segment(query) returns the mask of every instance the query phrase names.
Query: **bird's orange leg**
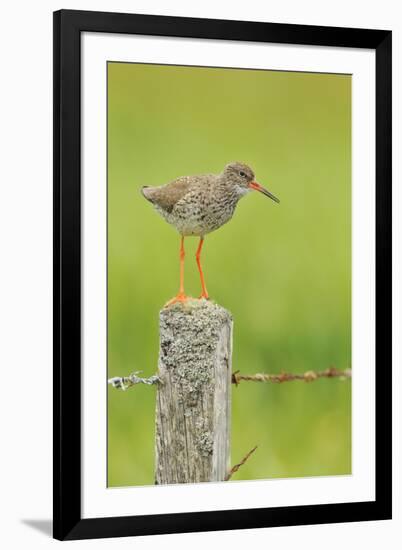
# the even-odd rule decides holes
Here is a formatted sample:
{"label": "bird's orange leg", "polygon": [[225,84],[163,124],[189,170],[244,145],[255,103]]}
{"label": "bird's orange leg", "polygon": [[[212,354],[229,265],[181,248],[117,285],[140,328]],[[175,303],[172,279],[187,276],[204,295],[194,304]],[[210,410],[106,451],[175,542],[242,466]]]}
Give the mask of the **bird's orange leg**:
{"label": "bird's orange leg", "polygon": [[208,291],[207,290],[203,273],[201,263],[201,252],[204,240],[203,236],[200,239],[199,245],[196,252],[196,261],[198,266],[201,282],[202,289],[202,293],[200,297],[201,298],[209,299]]}
{"label": "bird's orange leg", "polygon": [[184,266],[185,256],[184,241],[184,237],[181,238],[180,255],[180,283],[179,296],[186,298],[184,290]]}
{"label": "bird's orange leg", "polygon": [[172,299],[166,304],[167,306],[173,304],[177,302],[185,302],[188,298],[184,291],[184,264],[185,256],[184,241],[184,237],[181,238],[180,255],[180,284],[179,293]]}

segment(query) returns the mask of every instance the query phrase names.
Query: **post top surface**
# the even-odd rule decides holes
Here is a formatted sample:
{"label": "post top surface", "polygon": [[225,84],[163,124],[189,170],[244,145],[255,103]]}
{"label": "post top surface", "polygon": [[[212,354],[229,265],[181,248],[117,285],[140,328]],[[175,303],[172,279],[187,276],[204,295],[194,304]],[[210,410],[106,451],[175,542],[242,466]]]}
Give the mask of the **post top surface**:
{"label": "post top surface", "polygon": [[185,318],[189,321],[191,317],[200,320],[204,319],[209,322],[213,321],[226,322],[232,319],[232,314],[227,310],[218,304],[210,300],[190,298],[184,302],[177,302],[171,305],[164,307],[160,312],[160,316],[161,320]]}

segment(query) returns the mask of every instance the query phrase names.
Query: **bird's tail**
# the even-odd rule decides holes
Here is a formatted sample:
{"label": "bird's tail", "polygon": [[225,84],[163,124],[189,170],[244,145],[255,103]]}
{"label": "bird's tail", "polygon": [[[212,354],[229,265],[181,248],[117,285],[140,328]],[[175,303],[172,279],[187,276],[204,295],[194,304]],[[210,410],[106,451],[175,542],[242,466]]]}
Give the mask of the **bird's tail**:
{"label": "bird's tail", "polygon": [[152,194],[153,188],[149,186],[144,186],[141,188],[141,192],[142,194],[148,201],[153,202],[152,199],[153,192]]}

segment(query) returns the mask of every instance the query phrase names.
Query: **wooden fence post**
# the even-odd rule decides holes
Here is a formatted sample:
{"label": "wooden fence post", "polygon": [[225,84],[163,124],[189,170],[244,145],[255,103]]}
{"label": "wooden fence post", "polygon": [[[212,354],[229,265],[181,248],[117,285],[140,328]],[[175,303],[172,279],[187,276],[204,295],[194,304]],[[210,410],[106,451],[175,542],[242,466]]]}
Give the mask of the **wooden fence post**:
{"label": "wooden fence post", "polygon": [[208,481],[223,481],[230,468],[230,446],[232,329],[233,324],[231,314],[222,307],[206,300],[190,300],[184,303],[178,303],[165,308],[160,313],[160,343],[158,373],[161,382],[157,389],[156,414],[156,451],[155,484],[190,483]]}

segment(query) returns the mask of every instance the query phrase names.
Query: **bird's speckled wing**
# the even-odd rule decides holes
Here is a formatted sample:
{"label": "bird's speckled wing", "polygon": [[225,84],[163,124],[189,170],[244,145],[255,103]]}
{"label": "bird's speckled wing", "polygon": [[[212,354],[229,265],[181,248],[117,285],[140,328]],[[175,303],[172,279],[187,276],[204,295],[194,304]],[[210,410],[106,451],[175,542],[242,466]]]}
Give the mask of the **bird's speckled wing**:
{"label": "bird's speckled wing", "polygon": [[146,187],[142,188],[142,192],[147,200],[167,213],[171,213],[175,205],[189,193],[201,185],[207,185],[210,176],[203,175],[198,176],[188,176],[180,177],[163,186],[157,187]]}

